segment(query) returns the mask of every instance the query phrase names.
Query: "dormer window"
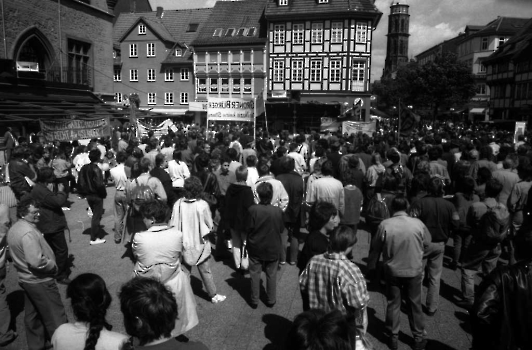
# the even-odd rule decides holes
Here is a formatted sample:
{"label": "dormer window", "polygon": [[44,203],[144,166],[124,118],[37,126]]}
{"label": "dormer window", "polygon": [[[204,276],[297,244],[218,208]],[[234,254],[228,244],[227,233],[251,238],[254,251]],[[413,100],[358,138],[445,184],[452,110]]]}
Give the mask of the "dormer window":
{"label": "dormer window", "polygon": [[250,37],[255,36],[256,32],[256,27],[253,27],[249,28],[249,29],[247,33],[247,36]]}
{"label": "dormer window", "polygon": [[228,29],[227,30],[225,36],[228,37],[234,36],[233,35],[235,31],[235,28],[230,28]]}
{"label": "dormer window", "polygon": [[199,25],[198,23],[189,23],[187,30],[187,32],[196,32]]}
{"label": "dormer window", "polygon": [[237,32],[236,36],[244,36],[245,34],[246,28],[239,28]]}
{"label": "dormer window", "polygon": [[221,37],[223,29],[222,28],[219,28],[215,29],[215,30],[213,34],[214,37]]}
{"label": "dormer window", "polygon": [[174,54],[177,57],[181,57],[182,55],[182,49],[180,48],[176,48]]}
{"label": "dormer window", "polygon": [[146,33],[146,26],[143,24],[139,24],[138,29],[138,34],[141,35],[145,35]]}
{"label": "dormer window", "polygon": [[288,0],[278,0],[279,2],[279,6],[287,6],[288,4]]}
{"label": "dormer window", "polygon": [[318,4],[330,3],[329,2],[329,0],[318,0]]}

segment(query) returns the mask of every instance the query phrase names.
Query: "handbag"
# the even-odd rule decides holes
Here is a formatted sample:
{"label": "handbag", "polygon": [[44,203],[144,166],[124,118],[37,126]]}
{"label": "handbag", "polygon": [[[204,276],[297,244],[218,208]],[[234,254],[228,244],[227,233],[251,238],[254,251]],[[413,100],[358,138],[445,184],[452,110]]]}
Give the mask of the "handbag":
{"label": "handbag", "polygon": [[244,241],[241,252],[241,257],[240,268],[244,270],[248,270],[249,268],[249,258],[246,244]]}
{"label": "handbag", "polygon": [[201,197],[204,200],[208,203],[210,207],[215,206],[219,203],[218,202],[217,199],[215,195],[207,192],[205,191],[208,183],[210,179],[210,176],[208,176],[203,187],[203,189]]}

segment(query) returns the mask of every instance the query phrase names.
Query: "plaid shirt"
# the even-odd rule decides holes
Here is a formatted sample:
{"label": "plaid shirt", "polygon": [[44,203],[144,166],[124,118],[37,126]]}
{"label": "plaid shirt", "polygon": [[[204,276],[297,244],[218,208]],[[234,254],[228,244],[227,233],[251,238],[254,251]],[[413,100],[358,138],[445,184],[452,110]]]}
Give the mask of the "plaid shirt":
{"label": "plaid shirt", "polygon": [[307,265],[300,277],[299,283],[302,293],[308,294],[310,306],[312,308],[318,308],[327,311],[338,309],[344,314],[355,312],[360,315],[360,311],[364,311],[369,301],[369,295],[364,277],[356,264],[352,262],[342,253],[325,253],[325,254],[314,256]]}

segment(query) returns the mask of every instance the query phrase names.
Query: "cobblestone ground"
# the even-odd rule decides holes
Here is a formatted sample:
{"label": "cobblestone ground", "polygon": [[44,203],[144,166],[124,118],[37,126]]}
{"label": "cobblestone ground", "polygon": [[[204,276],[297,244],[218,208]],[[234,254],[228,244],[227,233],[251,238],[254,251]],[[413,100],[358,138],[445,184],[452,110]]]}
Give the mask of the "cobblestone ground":
{"label": "cobblestone ground", "polygon": [[[295,266],[285,265],[280,269],[278,276],[278,300],[274,308],[267,308],[262,302],[255,311],[246,304],[250,294],[250,276],[241,277],[235,273],[230,260],[219,260],[211,264],[218,292],[227,296],[226,302],[218,304],[212,304],[203,288],[197,269],[192,270],[191,282],[196,296],[200,324],[186,334],[190,339],[203,341],[211,350],[235,350],[282,349],[285,336],[295,316],[303,310],[297,281],[298,270]],[[109,186],[102,223],[107,234],[107,243],[90,247],[88,231],[90,220],[86,211],[87,203],[71,193],[72,210],[66,213],[71,232],[70,253],[73,257],[72,277],[84,272],[98,273],[104,278],[113,297],[113,302],[108,312],[108,319],[115,331],[124,332],[117,294],[121,285],[131,277],[133,264],[127,255],[122,244],[116,245],[113,240],[113,207],[114,189]],[[470,348],[471,338],[467,313],[452,302],[458,298],[460,283],[460,272],[444,268],[441,285],[439,311],[432,317],[426,317],[426,330],[429,341],[428,350],[466,350]],[[12,321],[19,335],[16,341],[4,349],[22,350],[27,349],[23,320],[24,316],[24,295],[18,284],[15,269],[10,265],[6,283],[8,298],[13,317]],[[379,286],[370,285],[369,325],[368,330],[369,337],[377,350],[388,349],[384,332],[384,320],[386,305],[383,289]],[[358,233],[358,241],[354,255],[356,261],[364,273],[368,248],[368,234],[362,226]],[[413,340],[406,315],[402,313],[399,349],[409,349]],[[58,285],[70,320],[74,319],[68,302],[65,298],[66,286]]]}

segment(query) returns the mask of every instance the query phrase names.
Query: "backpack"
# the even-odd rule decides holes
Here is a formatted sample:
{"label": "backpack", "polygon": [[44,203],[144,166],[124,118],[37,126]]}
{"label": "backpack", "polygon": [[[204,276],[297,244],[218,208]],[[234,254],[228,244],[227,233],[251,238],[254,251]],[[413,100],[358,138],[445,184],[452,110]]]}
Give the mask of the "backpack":
{"label": "backpack", "polygon": [[495,245],[501,242],[505,239],[508,232],[510,215],[508,209],[504,206],[498,203],[496,206],[492,207],[487,206],[487,211],[481,218],[479,228],[480,240],[484,243],[491,245]]}
{"label": "backpack", "polygon": [[390,218],[390,213],[387,205],[384,199],[381,195],[381,193],[377,193],[369,202],[367,207],[366,214],[366,222],[377,225],[384,220]]}
{"label": "backpack", "polygon": [[148,184],[150,177],[146,183],[147,184],[139,184],[138,178],[134,179],[136,186],[127,190],[126,195],[128,202],[132,204],[135,210],[138,211],[141,205],[144,203],[150,202],[156,199],[155,194]]}

